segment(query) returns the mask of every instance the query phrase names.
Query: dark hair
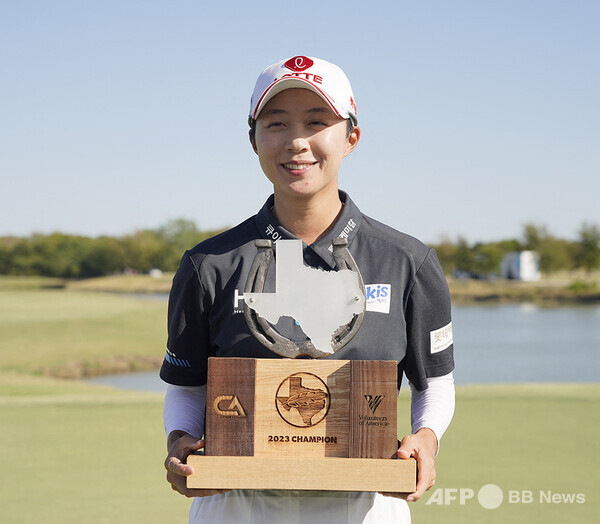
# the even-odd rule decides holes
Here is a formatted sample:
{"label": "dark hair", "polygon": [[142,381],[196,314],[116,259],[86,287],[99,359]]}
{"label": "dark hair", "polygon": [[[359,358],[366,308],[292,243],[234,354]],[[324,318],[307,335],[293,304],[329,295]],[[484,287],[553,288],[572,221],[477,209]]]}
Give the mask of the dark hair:
{"label": "dark hair", "polygon": [[[256,127],[256,119],[250,118],[249,117],[250,133],[250,139],[253,143],[255,139]],[[350,118],[346,120],[347,124],[347,137],[351,137],[350,136],[354,130],[355,125],[354,124],[351,118]]]}
{"label": "dark hair", "polygon": [[355,125],[352,119],[350,118],[349,118],[346,120],[347,124],[347,137],[348,139],[354,130],[355,126]]}

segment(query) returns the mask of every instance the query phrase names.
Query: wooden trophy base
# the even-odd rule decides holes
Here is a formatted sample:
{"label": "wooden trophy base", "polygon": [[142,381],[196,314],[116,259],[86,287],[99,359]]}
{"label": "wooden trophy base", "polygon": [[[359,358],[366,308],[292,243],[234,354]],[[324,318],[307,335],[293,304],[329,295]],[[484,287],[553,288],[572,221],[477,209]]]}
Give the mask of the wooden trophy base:
{"label": "wooden trophy base", "polygon": [[416,484],[416,463],[413,459],[405,460],[394,459],[397,449],[397,363],[393,361],[370,361],[210,358],[208,372],[205,455],[190,455],[187,462],[196,470],[187,480],[188,488],[221,489],[277,489],[300,490],[414,492]]}
{"label": "wooden trophy base", "polygon": [[188,478],[187,487],[202,489],[275,489],[298,490],[347,491],[365,491],[411,493],[416,490],[416,461],[412,459],[405,460],[380,459],[340,458],[329,457],[321,458],[312,457],[295,459],[272,457],[216,457],[197,455],[189,455],[187,463],[194,467],[195,473]]}

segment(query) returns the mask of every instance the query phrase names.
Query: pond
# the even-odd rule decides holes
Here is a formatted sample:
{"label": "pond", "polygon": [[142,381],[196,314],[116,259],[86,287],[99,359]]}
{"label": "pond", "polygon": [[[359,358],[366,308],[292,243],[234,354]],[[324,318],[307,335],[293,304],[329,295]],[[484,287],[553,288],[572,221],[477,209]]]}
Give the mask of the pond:
{"label": "pond", "polygon": [[[597,382],[599,374],[600,334],[600,306],[541,307],[531,304],[457,306],[453,307],[453,322],[456,369],[454,373],[456,384],[520,383],[525,382]],[[127,389],[154,391],[166,391],[166,385],[160,379],[157,372],[95,377],[89,381]]]}

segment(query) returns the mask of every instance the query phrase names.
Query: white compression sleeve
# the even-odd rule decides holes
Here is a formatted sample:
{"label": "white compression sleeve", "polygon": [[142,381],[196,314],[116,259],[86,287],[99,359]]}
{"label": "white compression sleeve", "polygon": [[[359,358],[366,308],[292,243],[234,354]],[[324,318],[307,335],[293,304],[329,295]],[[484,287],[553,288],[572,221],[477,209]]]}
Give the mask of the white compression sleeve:
{"label": "white compression sleeve", "polygon": [[206,405],[206,396],[207,392],[206,385],[197,387],[179,386],[169,385],[165,397],[163,416],[165,430],[167,437],[173,430],[181,430],[197,438],[201,438],[204,433],[204,428]]}
{"label": "white compression sleeve", "polygon": [[430,428],[435,434],[438,440],[438,445],[453,416],[455,405],[455,394],[453,374],[451,373],[447,375],[439,377],[428,378],[428,389],[421,391],[416,390],[412,384],[410,384],[411,392],[411,424],[413,433],[424,427]]}

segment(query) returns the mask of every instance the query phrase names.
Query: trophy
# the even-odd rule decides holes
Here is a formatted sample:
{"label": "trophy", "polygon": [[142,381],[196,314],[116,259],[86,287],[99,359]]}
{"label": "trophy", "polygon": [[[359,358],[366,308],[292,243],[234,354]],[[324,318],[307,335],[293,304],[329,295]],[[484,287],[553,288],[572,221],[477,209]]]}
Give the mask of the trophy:
{"label": "trophy", "polygon": [[[304,266],[302,254],[302,242],[298,240],[277,240],[275,294],[263,292],[273,252],[270,240],[256,240],[257,251],[244,293],[244,315],[250,331],[264,345],[284,359],[209,358],[204,456],[191,454],[186,462],[194,467],[194,474],[187,478],[188,488],[241,489],[267,489],[414,492],[416,484],[416,461],[397,459],[397,361],[342,360],[327,359],[351,340],[361,326],[366,306],[364,284],[344,238],[337,238],[332,245],[336,271],[329,272]],[[292,331],[282,329],[281,318],[287,319]]]}

